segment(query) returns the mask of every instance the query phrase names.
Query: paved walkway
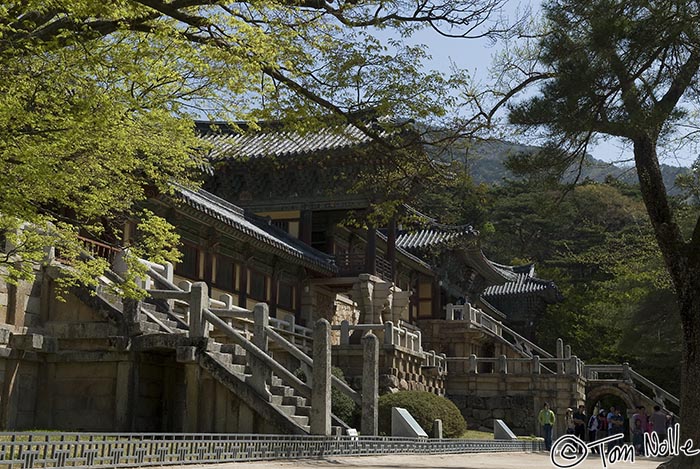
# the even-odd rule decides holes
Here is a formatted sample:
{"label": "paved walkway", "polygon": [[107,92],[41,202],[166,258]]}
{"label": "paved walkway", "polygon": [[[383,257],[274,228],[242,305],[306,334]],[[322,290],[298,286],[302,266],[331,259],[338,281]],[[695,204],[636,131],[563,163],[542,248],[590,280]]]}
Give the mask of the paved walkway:
{"label": "paved walkway", "polygon": [[[377,456],[347,457],[333,457],[322,459],[299,460],[289,461],[273,461],[242,463],[233,463],[198,466],[187,466],[187,468],[218,469],[291,469],[295,468],[312,469],[332,469],[346,468],[369,469],[543,469],[556,468],[550,463],[549,453],[491,453],[440,455],[399,455]],[[617,469],[649,469],[656,468],[665,459],[653,459],[639,458],[633,463],[619,462],[613,465],[608,464],[608,468]],[[581,469],[603,469],[601,458],[590,456],[585,461],[574,467]]]}

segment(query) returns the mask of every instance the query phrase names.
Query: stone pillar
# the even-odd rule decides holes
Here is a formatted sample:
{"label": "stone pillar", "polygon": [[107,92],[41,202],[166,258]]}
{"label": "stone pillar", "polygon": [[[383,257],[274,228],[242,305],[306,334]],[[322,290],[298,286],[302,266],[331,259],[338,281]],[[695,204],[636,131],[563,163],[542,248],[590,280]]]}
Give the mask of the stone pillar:
{"label": "stone pillar", "polygon": [[379,345],[377,337],[370,332],[362,338],[364,352],[363,357],[362,394],[362,403],[361,432],[363,436],[378,436],[378,375],[379,353]]}
{"label": "stone pillar", "polygon": [[630,368],[630,366],[628,362],[624,362],[622,366],[623,367],[622,378],[625,381],[631,381]]}
{"label": "stone pillar", "polygon": [[569,358],[568,367],[569,365],[569,374],[574,375],[578,375],[578,360],[577,356],[574,355]]}
{"label": "stone pillar", "polygon": [[[564,357],[564,350],[563,339],[559,338],[558,338],[556,342],[556,358],[559,359],[563,359]],[[558,361],[557,364],[557,373],[559,374],[563,374],[564,372],[564,365],[562,361]]]}
{"label": "stone pillar", "polygon": [[340,345],[344,346],[349,345],[350,337],[350,332],[349,323],[347,320],[343,320],[340,325]]}
{"label": "stone pillar", "polygon": [[435,419],[433,425],[433,438],[438,439],[442,439],[443,437],[443,424],[441,419]]}
{"label": "stone pillar", "polygon": [[206,283],[202,282],[194,282],[191,287],[189,322],[190,332],[190,337],[195,338],[208,337],[208,328],[202,317],[203,309],[208,308],[209,304],[208,288]]}
{"label": "stone pillar", "polygon": [[469,357],[469,373],[475,374],[478,373],[477,358],[476,354],[471,354]]}
{"label": "stone pillar", "polygon": [[541,374],[540,358],[539,355],[534,355],[532,359],[532,368],[531,370],[532,374]]}
{"label": "stone pillar", "polygon": [[115,417],[116,431],[127,432],[131,430],[132,415],[133,408],[131,396],[132,382],[132,361],[127,360],[117,362],[117,371],[115,391]]}
{"label": "stone pillar", "polygon": [[310,426],[310,433],[316,435],[330,436],[331,430],[331,339],[330,334],[331,328],[329,322],[322,318],[315,323],[314,331],[313,362],[313,379],[311,405]]}
{"label": "stone pillar", "polygon": [[501,355],[499,358],[499,372],[503,374],[507,374],[508,371],[507,366],[507,359],[506,355]]}
{"label": "stone pillar", "polygon": [[141,303],[139,300],[128,298],[123,298],[123,312],[128,331],[130,335],[140,334],[140,332],[137,325],[139,324],[141,316]]}
{"label": "stone pillar", "polygon": [[393,345],[394,341],[394,335],[393,331],[394,327],[393,322],[389,321],[388,321],[384,323],[384,344],[387,345]]}
{"label": "stone pillar", "polygon": [[185,371],[185,386],[186,390],[185,413],[185,418],[183,423],[184,427],[183,431],[187,433],[193,433],[198,431],[198,413],[200,369],[198,363],[187,363],[184,365]]}
{"label": "stone pillar", "polygon": [[[254,328],[253,343],[264,352],[268,353],[268,345],[267,328],[269,324],[269,312],[267,304],[263,303],[259,303],[254,306],[253,312],[254,320]],[[271,370],[253,355],[249,355],[249,361],[252,373],[250,378],[252,387],[262,396],[268,400],[270,399],[270,394],[267,385],[271,380]]]}
{"label": "stone pillar", "polygon": [[564,349],[564,358],[568,359],[571,358],[572,354],[572,352],[571,345],[567,344]]}

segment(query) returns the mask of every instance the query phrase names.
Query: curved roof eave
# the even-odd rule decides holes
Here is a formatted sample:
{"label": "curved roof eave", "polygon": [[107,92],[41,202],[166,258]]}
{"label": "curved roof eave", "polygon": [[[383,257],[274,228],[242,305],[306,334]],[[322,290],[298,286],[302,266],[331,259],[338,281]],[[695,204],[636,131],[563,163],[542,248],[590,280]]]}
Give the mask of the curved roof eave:
{"label": "curved roof eave", "polygon": [[272,234],[255,223],[247,219],[242,209],[220,198],[201,189],[196,192],[175,184],[175,196],[161,196],[161,198],[181,200],[189,210],[195,214],[220,224],[238,238],[244,237],[262,247],[270,248],[282,257],[302,265],[318,273],[329,275],[337,274],[337,268],[330,257],[297,241],[290,239],[284,239],[276,234]]}

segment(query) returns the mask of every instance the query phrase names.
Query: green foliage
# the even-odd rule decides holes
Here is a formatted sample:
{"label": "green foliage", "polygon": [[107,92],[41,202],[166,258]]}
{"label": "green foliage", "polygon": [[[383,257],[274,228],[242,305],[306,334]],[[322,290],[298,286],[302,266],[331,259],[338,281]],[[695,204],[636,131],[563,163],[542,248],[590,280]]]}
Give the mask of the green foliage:
{"label": "green foliage", "polygon": [[402,391],[383,395],[379,399],[379,434],[391,434],[391,407],[398,407],[405,408],[412,415],[427,434],[431,435],[434,419],[441,419],[443,423],[443,433],[446,438],[456,438],[462,435],[466,430],[466,423],[458,408],[449,399],[424,391]]}
{"label": "green foliage", "polygon": [[[335,387],[331,387],[331,412],[337,417],[351,427],[358,428],[360,423],[360,410],[353,400]],[[346,383],[343,371],[337,367],[331,367],[331,374],[342,381]],[[305,373],[302,368],[298,368],[294,373],[296,377],[304,382],[308,381]]]}
{"label": "green foliage", "polygon": [[[180,2],[127,0],[118,2],[29,0],[4,2],[0,7],[0,186],[0,234],[15,238],[14,251],[0,260],[11,279],[29,278],[45,246],[62,244],[61,255],[72,258],[70,274],[81,281],[90,282],[100,263],[80,260],[78,234],[96,239],[115,247],[125,247],[120,234],[126,220],[140,219],[139,234],[130,247],[134,255],[150,255],[153,260],[176,259],[177,240],[171,227],[139,209],[148,196],[171,191],[171,182],[194,186],[204,148],[193,132],[192,117],[247,121],[255,131],[258,118],[276,119],[302,132],[326,124],[354,122],[372,136],[381,135],[381,129],[368,129],[358,115],[365,111],[416,118],[445,115],[455,100],[447,88],[466,78],[457,73],[453,79],[420,69],[420,59],[427,58],[424,46],[408,46],[399,39],[384,43],[372,38],[363,27],[396,28],[398,38],[423,25],[447,26],[453,35],[482,23],[500,2],[485,0],[474,10],[470,1],[440,5],[438,17],[431,1],[417,8],[404,2],[295,2],[271,0],[238,3],[204,0]],[[401,189],[400,178],[393,175],[387,189]],[[26,222],[33,228],[17,234],[17,225]]]}
{"label": "green foliage", "polygon": [[[539,321],[536,343],[548,350],[554,351],[556,338],[562,337],[579,357],[592,362],[617,363],[628,361],[638,371],[656,379],[658,383],[672,392],[677,392],[680,355],[680,326],[672,286],[637,188],[612,181],[606,185],[589,183],[566,190],[564,186],[543,187],[524,183],[513,183],[493,190],[491,218],[495,231],[484,236],[484,248],[489,258],[514,265],[535,261],[538,277],[554,280],[564,297],[564,302],[548,306],[547,311]],[[689,231],[697,210],[679,203],[676,207],[680,219],[687,220],[683,228]]]}
{"label": "green foliage", "polygon": [[[360,409],[351,398],[335,387],[332,387],[331,392],[331,399],[332,403],[331,410],[334,415],[352,427],[358,428],[360,423]],[[331,374],[345,383],[344,373],[340,368],[332,367]]]}

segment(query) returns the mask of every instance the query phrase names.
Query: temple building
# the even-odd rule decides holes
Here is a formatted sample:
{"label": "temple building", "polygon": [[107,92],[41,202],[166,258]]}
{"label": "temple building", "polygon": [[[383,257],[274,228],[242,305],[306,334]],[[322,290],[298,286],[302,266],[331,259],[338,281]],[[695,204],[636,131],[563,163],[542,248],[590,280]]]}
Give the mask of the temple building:
{"label": "temple building", "polygon": [[[305,288],[298,320],[308,323],[314,310],[332,318],[333,311],[355,301],[364,311],[363,303],[372,302],[374,310],[384,309],[384,316],[416,324],[419,319],[444,319],[447,305],[462,302],[485,307],[501,319],[511,318],[519,325],[526,326],[542,313],[548,302],[530,301],[522,295],[531,293],[521,285],[534,285],[541,281],[533,276],[521,278],[518,269],[497,264],[486,258],[480,248],[477,232],[470,225],[456,226],[443,225],[407,206],[401,207],[415,221],[410,227],[398,225],[393,219],[384,226],[356,228],[347,220],[356,220],[367,214],[373,203],[381,202],[381,194],[353,190],[354,179],[392,164],[386,149],[352,125],[334,129],[326,128],[302,134],[263,124],[260,132],[243,133],[221,122],[198,122],[197,126],[202,138],[210,147],[209,159],[212,166],[204,186],[207,190],[257,216],[268,220],[269,224],[331,257],[338,269],[333,278],[313,278]],[[422,152],[420,137],[402,122],[391,136],[395,143],[399,138],[402,147]],[[506,291],[515,295],[510,302],[492,304]],[[375,284],[374,292],[384,292],[368,298],[363,282]],[[377,311],[372,317],[360,318],[361,322],[380,321],[382,312]],[[371,279],[359,281],[358,274],[369,274]],[[383,127],[376,130],[385,136],[390,133]],[[528,311],[519,311],[521,299]],[[489,296],[481,297],[484,291],[494,292]],[[507,306],[507,311],[500,311],[499,306]]]}

